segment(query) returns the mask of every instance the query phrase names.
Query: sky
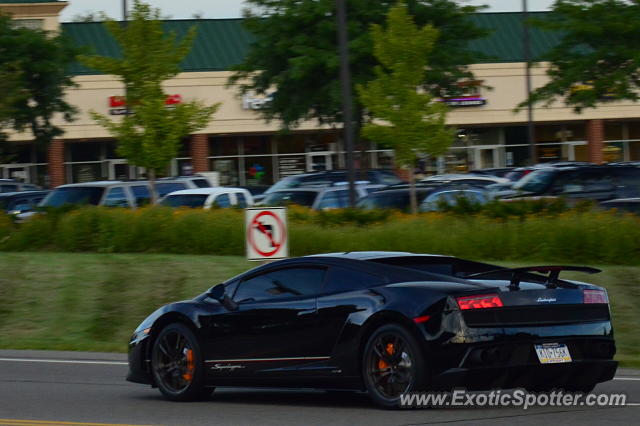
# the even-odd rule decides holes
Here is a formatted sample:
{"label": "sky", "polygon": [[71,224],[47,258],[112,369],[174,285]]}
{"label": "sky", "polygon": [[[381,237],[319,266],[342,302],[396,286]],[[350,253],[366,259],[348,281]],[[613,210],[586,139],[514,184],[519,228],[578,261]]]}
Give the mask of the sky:
{"label": "sky", "polygon": [[[241,16],[244,0],[147,0],[151,5],[161,9],[163,15],[176,19],[192,18],[194,14],[198,14],[205,18],[236,18]],[[122,19],[122,0],[66,0],[70,3],[63,11],[61,17],[64,22],[71,21],[74,16],[94,12],[105,11],[111,18]],[[486,11],[499,12],[521,10],[522,4],[521,0],[460,0],[458,2],[477,5],[486,4],[491,7]],[[528,0],[530,10],[534,11],[547,10],[554,0]],[[132,4],[134,0],[128,0],[128,4]]]}

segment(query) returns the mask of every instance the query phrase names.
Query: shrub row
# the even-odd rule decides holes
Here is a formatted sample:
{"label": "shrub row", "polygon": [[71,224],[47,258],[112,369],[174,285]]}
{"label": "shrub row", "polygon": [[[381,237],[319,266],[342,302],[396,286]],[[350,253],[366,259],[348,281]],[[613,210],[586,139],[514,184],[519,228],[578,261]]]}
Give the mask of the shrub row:
{"label": "shrub row", "polygon": [[[579,263],[640,264],[640,220],[637,216],[580,210],[554,211],[547,210],[517,216],[493,217],[483,214],[429,213],[413,216],[398,213],[345,211],[314,212],[293,207],[289,212],[291,256],[334,251],[386,250],[447,254],[477,259],[498,260],[526,260]],[[19,225],[14,224],[5,216],[0,217],[0,251],[44,250],[78,252],[129,252],[240,255],[244,253],[244,218],[242,210],[224,209],[208,211],[157,207],[140,209],[136,211],[90,207],[55,215],[41,215]]]}

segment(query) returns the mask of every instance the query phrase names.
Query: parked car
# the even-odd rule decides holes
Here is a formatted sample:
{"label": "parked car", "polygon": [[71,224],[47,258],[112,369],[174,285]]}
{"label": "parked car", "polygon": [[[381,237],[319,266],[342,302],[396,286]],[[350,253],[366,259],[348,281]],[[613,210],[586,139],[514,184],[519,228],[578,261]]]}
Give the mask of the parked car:
{"label": "parked car", "polygon": [[437,211],[441,210],[441,204],[445,203],[450,206],[456,205],[463,198],[472,203],[479,204],[485,204],[489,201],[489,197],[482,190],[473,190],[456,189],[452,190],[446,190],[433,193],[426,197],[419,206],[419,211],[423,212],[432,211]]}
{"label": "parked car", "polygon": [[[349,207],[349,191],[346,184],[339,183],[330,187],[312,188],[285,189],[272,192],[266,195],[257,205],[270,206],[293,204],[309,207],[315,210],[325,210]],[[372,192],[384,187],[384,185],[359,184],[355,186],[357,199],[361,199]]]}
{"label": "parked car", "polygon": [[514,167],[505,167],[501,168],[495,168],[477,169],[469,171],[469,174],[478,175],[485,175],[499,177],[505,177],[506,174],[514,170]]}
{"label": "parked car", "polygon": [[[334,170],[315,173],[301,174],[289,176],[282,179],[273,185],[264,192],[264,196],[275,191],[286,189],[290,189],[316,187],[328,187],[340,182],[345,182],[348,180],[347,171],[343,170]],[[371,184],[382,185],[390,185],[404,183],[393,171],[385,169],[371,169],[366,172],[366,177],[365,181]],[[359,180],[363,178],[360,171],[356,171],[356,179]],[[256,197],[257,202],[261,197]]]}
{"label": "parked car", "polygon": [[14,192],[0,193],[0,211],[3,211],[8,214],[15,216],[34,211],[35,207],[40,203],[49,191],[22,191],[20,192]]}
{"label": "parked car", "polygon": [[237,207],[241,208],[250,207],[254,204],[252,196],[249,191],[243,188],[217,187],[211,188],[201,188],[175,191],[168,194],[160,200],[159,204],[164,206],[173,207],[185,207],[209,209],[213,207]]}
{"label": "parked car", "polygon": [[150,201],[149,183],[142,181],[125,182],[119,181],[100,181],[92,182],[62,185],[56,188],[47,195],[40,204],[40,207],[60,207],[64,205],[89,205],[113,207],[123,207],[134,208],[148,204]]}
{"label": "parked car", "polygon": [[525,388],[530,390],[555,389],[570,392],[590,392],[599,383],[613,379],[619,363],[613,359],[616,350],[607,290],[587,283],[559,278],[562,271],[601,272],[593,267],[541,266],[509,268],[447,256],[392,252],[345,252],[293,258],[262,265],[220,283],[190,300],[177,301],[160,307],[143,320],[133,332],[129,344],[127,381],[157,387],[166,399],[176,401],[196,400],[210,395],[217,386],[248,386],[341,389],[365,391],[372,400],[384,408],[398,408],[402,395],[426,391],[450,391],[456,388],[475,390]]}
{"label": "parked car", "polygon": [[499,197],[505,199],[546,196],[562,196],[568,199],[588,199],[601,201],[618,198],[640,197],[640,166],[611,166],[598,166],[566,167],[560,168],[551,167],[537,170],[529,174],[514,184],[512,193]]}
{"label": "parked car", "polygon": [[14,192],[25,191],[30,191],[41,190],[42,188],[36,185],[22,182],[16,181],[12,179],[0,179],[0,193]]}
{"label": "parked car", "polygon": [[[405,211],[410,211],[410,190],[408,185],[394,185],[374,192],[359,200],[356,206],[359,208],[368,210],[377,209],[391,209]],[[430,185],[426,184],[416,184],[417,201],[418,206],[426,196],[434,192],[447,187],[441,185],[435,184]]]}
{"label": "parked car", "polygon": [[444,174],[440,175],[434,175],[420,180],[421,183],[438,184],[447,184],[466,185],[470,187],[482,188],[492,184],[509,182],[509,179],[494,176],[466,174]]}
{"label": "parked car", "polygon": [[616,209],[623,212],[628,212],[638,214],[640,214],[640,198],[624,198],[620,199],[614,199],[606,201],[599,203],[599,206],[604,209]]}

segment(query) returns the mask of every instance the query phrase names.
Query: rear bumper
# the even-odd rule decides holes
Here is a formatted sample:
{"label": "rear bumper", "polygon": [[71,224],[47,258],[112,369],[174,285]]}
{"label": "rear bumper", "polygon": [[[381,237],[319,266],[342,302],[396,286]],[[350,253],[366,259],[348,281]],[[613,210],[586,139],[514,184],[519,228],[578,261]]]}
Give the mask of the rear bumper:
{"label": "rear bumper", "polygon": [[499,388],[508,389],[512,388],[545,389],[561,388],[569,384],[573,386],[585,386],[610,380],[614,377],[618,363],[613,360],[594,360],[557,364],[538,364],[465,368],[453,368],[445,371],[433,378],[433,388],[439,390],[450,390],[454,388],[465,388],[469,390],[482,390]]}

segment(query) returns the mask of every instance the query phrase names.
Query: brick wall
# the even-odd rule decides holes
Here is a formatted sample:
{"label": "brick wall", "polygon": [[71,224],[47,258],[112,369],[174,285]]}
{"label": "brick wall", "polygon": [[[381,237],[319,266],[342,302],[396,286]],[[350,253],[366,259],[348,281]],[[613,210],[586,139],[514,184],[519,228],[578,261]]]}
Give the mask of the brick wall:
{"label": "brick wall", "polygon": [[192,161],[193,172],[196,173],[209,171],[209,161],[208,157],[209,155],[208,134],[195,134],[191,135],[190,148],[190,154]]}
{"label": "brick wall", "polygon": [[589,161],[596,164],[602,164],[603,160],[603,155],[604,127],[604,123],[602,119],[593,119],[587,121],[587,131],[588,151]]}
{"label": "brick wall", "polygon": [[56,138],[50,145],[48,151],[48,160],[49,186],[52,188],[65,184],[64,145],[64,141]]}

